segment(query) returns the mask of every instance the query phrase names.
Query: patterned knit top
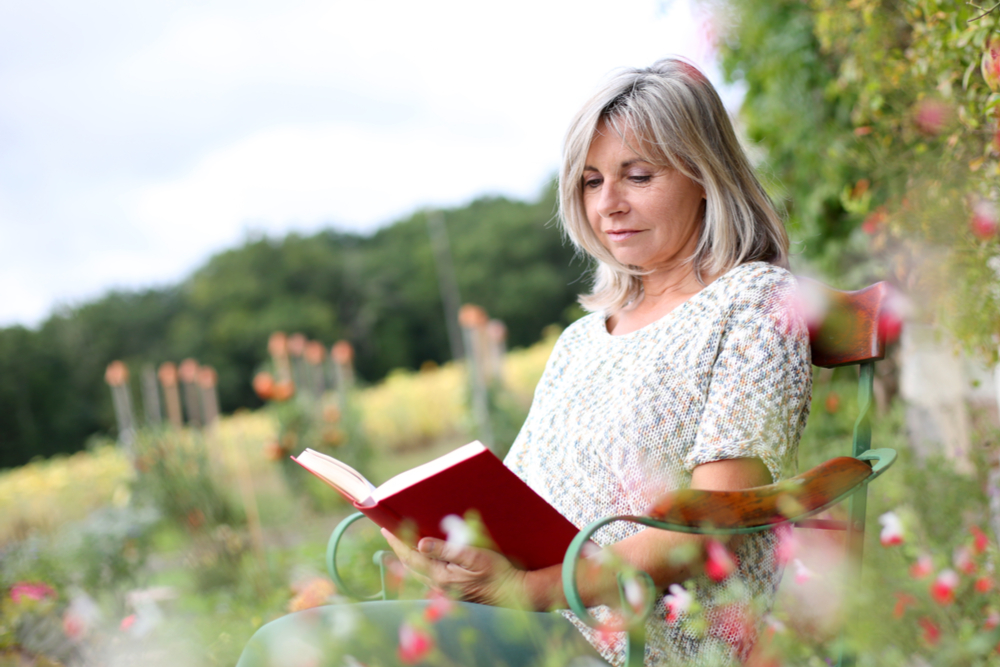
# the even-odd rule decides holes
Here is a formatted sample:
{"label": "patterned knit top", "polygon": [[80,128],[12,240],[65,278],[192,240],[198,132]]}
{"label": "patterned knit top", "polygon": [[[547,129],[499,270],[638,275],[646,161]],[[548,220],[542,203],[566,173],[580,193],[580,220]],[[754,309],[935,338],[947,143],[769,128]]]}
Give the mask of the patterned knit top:
{"label": "patterned knit top", "polygon": [[[559,338],[536,390],[531,410],[504,463],[580,528],[609,515],[642,514],[663,491],[689,487],[692,470],[699,464],[740,457],[758,457],[776,481],[795,474],[797,447],[808,416],[811,396],[811,368],[808,335],[804,323],[788,308],[796,282],[788,271],[761,261],[735,267],[657,321],[625,335],[609,335],[604,315],[596,312],[573,323]],[[747,536],[737,552],[738,570],[720,585],[701,575],[689,588],[705,612],[701,631],[682,619],[667,624],[665,596],[661,596],[647,624],[646,664],[705,664],[745,657],[752,646],[744,614],[769,608],[782,572],[775,558],[776,535],[771,531]],[[612,664],[624,661],[624,635],[602,641],[569,611],[564,612]],[[594,534],[600,545],[615,543],[642,529],[633,523],[615,522]],[[608,607],[598,607],[590,611],[601,620],[611,619]]]}

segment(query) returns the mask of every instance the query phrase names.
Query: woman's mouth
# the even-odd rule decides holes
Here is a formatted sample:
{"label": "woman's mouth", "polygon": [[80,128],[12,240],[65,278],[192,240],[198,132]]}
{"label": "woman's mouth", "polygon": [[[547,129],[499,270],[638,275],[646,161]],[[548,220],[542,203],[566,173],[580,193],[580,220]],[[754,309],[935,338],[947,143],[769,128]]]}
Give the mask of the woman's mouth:
{"label": "woman's mouth", "polygon": [[639,233],[642,230],[624,229],[619,230],[608,230],[605,232],[609,239],[613,241],[623,241]]}

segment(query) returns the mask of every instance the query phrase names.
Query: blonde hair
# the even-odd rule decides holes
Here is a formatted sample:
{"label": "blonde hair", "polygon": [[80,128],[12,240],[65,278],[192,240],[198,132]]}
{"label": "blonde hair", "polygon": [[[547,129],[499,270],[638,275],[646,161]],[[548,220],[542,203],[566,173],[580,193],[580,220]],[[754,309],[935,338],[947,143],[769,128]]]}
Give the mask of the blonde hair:
{"label": "blonde hair", "polygon": [[592,292],[579,298],[585,310],[613,313],[641,296],[643,269],[618,262],[597,238],[588,221],[582,199],[583,169],[592,140],[602,120],[623,139],[630,130],[637,144],[629,147],[653,165],[675,169],[703,187],[706,197],[705,212],[698,245],[690,260],[699,281],[704,282],[703,275],[717,276],[740,264],[761,260],[787,268],[788,240],[784,226],[742,149],[727,112],[713,86],[697,68],[681,59],[665,58],[644,69],[625,69],[612,76],[576,115],[567,131],[559,180],[560,218],[565,232],[577,248],[597,261]]}

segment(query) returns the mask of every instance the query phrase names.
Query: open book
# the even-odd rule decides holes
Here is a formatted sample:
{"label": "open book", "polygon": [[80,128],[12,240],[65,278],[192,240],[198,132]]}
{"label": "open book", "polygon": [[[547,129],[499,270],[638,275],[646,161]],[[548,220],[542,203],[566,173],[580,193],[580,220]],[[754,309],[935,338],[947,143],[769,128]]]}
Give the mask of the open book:
{"label": "open book", "polygon": [[441,522],[452,515],[463,517],[471,510],[477,512],[495,547],[517,565],[526,569],[536,569],[560,563],[578,529],[504,465],[495,455],[479,442],[473,442],[429,462],[402,473],[376,487],[356,470],[332,457],[308,449],[293,459],[333,488],[373,521],[398,536],[447,538]]}

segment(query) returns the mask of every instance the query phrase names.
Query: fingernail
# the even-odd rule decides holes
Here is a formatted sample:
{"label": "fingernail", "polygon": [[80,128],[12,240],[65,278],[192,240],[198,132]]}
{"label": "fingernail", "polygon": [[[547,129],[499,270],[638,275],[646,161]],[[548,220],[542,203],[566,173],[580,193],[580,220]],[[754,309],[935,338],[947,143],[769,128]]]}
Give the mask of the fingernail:
{"label": "fingernail", "polygon": [[421,540],[418,546],[419,550],[424,553],[430,553],[433,549],[435,545],[434,541],[429,539]]}

